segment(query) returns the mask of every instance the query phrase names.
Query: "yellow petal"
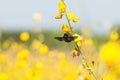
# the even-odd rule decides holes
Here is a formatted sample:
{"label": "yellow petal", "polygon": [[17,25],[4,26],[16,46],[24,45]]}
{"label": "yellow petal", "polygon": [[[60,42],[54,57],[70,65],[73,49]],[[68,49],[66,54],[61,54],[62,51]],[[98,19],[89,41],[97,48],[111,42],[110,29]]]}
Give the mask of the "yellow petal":
{"label": "yellow petal", "polygon": [[72,12],[67,12],[66,14],[68,18],[68,19],[73,20],[75,18],[75,14]]}
{"label": "yellow petal", "polygon": [[76,42],[80,41],[84,38],[78,34],[74,34],[73,37],[75,37],[74,40]]}
{"label": "yellow petal", "polygon": [[62,18],[62,14],[59,14],[54,17],[57,19],[61,19]]}
{"label": "yellow petal", "polygon": [[5,63],[6,61],[6,56],[4,54],[0,54],[0,63]]}
{"label": "yellow petal", "polygon": [[30,54],[29,50],[28,49],[24,49],[22,50],[18,53],[17,58],[19,60],[23,60],[27,58]]}
{"label": "yellow petal", "polygon": [[72,12],[67,12],[66,15],[68,18],[68,19],[73,21],[74,22],[79,22],[80,20],[80,18],[77,18],[75,14]]}
{"label": "yellow petal", "polygon": [[80,20],[80,18],[75,18],[71,21],[75,22],[79,22]]}
{"label": "yellow petal", "polygon": [[77,50],[73,50],[71,56],[72,54],[72,58],[73,57],[79,56],[79,54]]}
{"label": "yellow petal", "polygon": [[65,12],[67,6],[66,5],[64,2],[64,1],[61,0],[58,4],[58,9],[59,13],[61,13]]}
{"label": "yellow petal", "polygon": [[80,48],[81,45],[81,41],[77,41],[77,44]]}
{"label": "yellow petal", "polygon": [[103,45],[100,51],[100,57],[103,63],[104,63],[108,66],[115,66],[113,65],[119,64],[120,60],[120,46],[118,42],[115,42],[111,41]]}
{"label": "yellow petal", "polygon": [[69,26],[65,23],[64,25],[63,23],[62,30],[67,33],[71,33],[71,30]]}
{"label": "yellow petal", "polygon": [[44,55],[47,54],[49,49],[47,45],[43,44],[40,48],[40,54]]}

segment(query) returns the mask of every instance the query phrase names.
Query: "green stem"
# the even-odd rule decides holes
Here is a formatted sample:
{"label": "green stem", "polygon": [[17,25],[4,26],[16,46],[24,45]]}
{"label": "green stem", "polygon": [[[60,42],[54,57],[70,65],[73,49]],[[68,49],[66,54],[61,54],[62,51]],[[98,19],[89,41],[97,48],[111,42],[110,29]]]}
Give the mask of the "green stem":
{"label": "green stem", "polygon": [[[81,57],[85,62],[86,67],[89,68],[89,66],[86,59],[85,58],[82,54],[82,53],[78,45],[76,44],[78,43],[75,43],[78,50],[78,52],[81,56]],[[70,27],[72,33],[72,28],[70,23],[70,19],[69,21],[67,14],[66,16],[66,12],[65,10],[65,15],[68,22],[69,27]],[[90,70],[89,71],[93,76],[95,79],[96,80],[97,80],[97,78],[94,73]]]}
{"label": "green stem", "polygon": [[86,61],[85,57],[83,56],[81,51],[78,45],[76,44],[78,43],[75,43],[78,51],[79,53],[80,56],[81,54],[82,59],[85,60],[85,63],[87,67],[89,67],[88,63]]}
{"label": "green stem", "polygon": [[65,10],[65,15],[68,22],[68,24],[70,28],[70,29],[72,33],[72,27],[70,23],[70,20],[69,20],[67,15]]}
{"label": "green stem", "polygon": [[[77,44],[78,43],[75,43],[79,54],[84,61],[85,62],[85,66],[89,69],[90,68],[88,63],[87,62],[87,61],[84,56],[83,54],[82,56],[82,52]],[[94,71],[89,70],[89,71],[93,76],[95,79],[96,80],[97,80],[97,78],[93,72]]]}

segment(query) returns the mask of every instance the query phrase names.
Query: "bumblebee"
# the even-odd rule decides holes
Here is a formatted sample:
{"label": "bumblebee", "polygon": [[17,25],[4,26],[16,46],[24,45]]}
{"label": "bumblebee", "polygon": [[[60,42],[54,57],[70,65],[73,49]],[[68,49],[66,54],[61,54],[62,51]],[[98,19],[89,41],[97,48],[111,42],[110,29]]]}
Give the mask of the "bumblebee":
{"label": "bumblebee", "polygon": [[56,37],[54,38],[60,41],[70,42],[74,40],[74,37],[70,34],[64,33],[63,37]]}

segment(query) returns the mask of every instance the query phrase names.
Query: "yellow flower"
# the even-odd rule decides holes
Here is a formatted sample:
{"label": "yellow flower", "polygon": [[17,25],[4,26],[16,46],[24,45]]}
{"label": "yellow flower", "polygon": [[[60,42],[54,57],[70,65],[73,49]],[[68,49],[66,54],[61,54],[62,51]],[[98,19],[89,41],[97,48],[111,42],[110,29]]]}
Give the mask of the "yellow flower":
{"label": "yellow flower", "polygon": [[41,54],[45,55],[48,51],[48,46],[44,44],[40,46],[40,54]]}
{"label": "yellow flower", "polygon": [[[116,74],[120,74],[120,64],[118,65],[116,65],[113,70]],[[120,78],[120,77],[119,76],[119,78]]]}
{"label": "yellow flower", "polygon": [[38,74],[43,74],[43,72],[44,64],[40,62],[38,62],[35,64],[34,71]]}
{"label": "yellow flower", "polygon": [[119,63],[120,61],[120,47],[118,43],[116,42],[109,42],[104,45],[103,46],[101,49],[100,53],[100,57],[101,59],[106,65],[111,66],[112,66]]}
{"label": "yellow flower", "polygon": [[38,13],[35,13],[33,16],[34,20],[36,21],[40,21],[41,17],[42,16]]}
{"label": "yellow flower", "polygon": [[60,62],[59,63],[61,68],[64,68],[66,66],[67,62],[65,59],[64,60],[60,60]]}
{"label": "yellow flower", "polygon": [[18,54],[17,57],[19,60],[25,59],[29,56],[30,52],[26,49],[21,50]]}
{"label": "yellow flower", "polygon": [[65,80],[73,80],[73,77],[70,75],[68,73],[65,77]]}
{"label": "yellow flower", "polygon": [[110,71],[110,72],[103,77],[104,80],[117,80],[116,77],[115,73]]}
{"label": "yellow flower", "polygon": [[34,75],[32,80],[41,80],[39,75]]}
{"label": "yellow flower", "polygon": [[76,18],[75,14],[72,12],[67,12],[66,15],[68,18],[68,19],[73,21],[74,22],[79,22],[81,20],[78,18]]}
{"label": "yellow flower", "polygon": [[88,45],[91,46],[93,45],[93,40],[91,39],[86,39],[85,41],[85,45],[88,46]]}
{"label": "yellow flower", "polygon": [[8,80],[8,75],[7,74],[2,72],[1,74],[0,72],[0,80]]}
{"label": "yellow flower", "polygon": [[67,6],[66,5],[63,0],[61,0],[58,4],[58,9],[59,13],[61,13],[65,12]]}
{"label": "yellow flower", "polygon": [[80,56],[79,55],[78,50],[75,48],[72,52],[72,57]]}
{"label": "yellow flower", "polygon": [[110,68],[107,73],[104,74],[103,79],[106,80],[120,80],[120,75],[119,77],[120,71],[120,64],[116,65]]}
{"label": "yellow flower", "polygon": [[74,40],[75,42],[80,41],[84,38],[78,34],[73,34]]}
{"label": "yellow flower", "polygon": [[2,46],[4,49],[9,47],[10,43],[9,40],[5,40],[2,44]]}
{"label": "yellow flower", "polygon": [[71,30],[69,26],[65,23],[64,23],[62,27],[62,30],[67,33],[71,33]]}
{"label": "yellow flower", "polygon": [[43,44],[38,40],[33,40],[32,43],[32,47],[36,49],[40,49],[38,48]]}
{"label": "yellow flower", "polygon": [[71,21],[75,22],[79,22],[80,20],[80,18],[75,18]]}
{"label": "yellow flower", "polygon": [[15,64],[16,69],[26,68],[28,64],[29,63],[25,60],[21,60],[19,61],[18,61],[16,65]]}
{"label": "yellow flower", "polygon": [[0,63],[5,63],[6,61],[6,56],[4,54],[0,54]]}
{"label": "yellow flower", "polygon": [[17,42],[13,42],[11,46],[12,49],[14,50],[18,50],[19,48],[19,44]]}
{"label": "yellow flower", "polygon": [[23,41],[28,41],[30,37],[29,33],[27,32],[22,32],[20,35],[20,40]]}
{"label": "yellow flower", "polygon": [[76,42],[78,46],[81,46],[81,42],[83,38],[83,37],[78,34],[75,34],[73,35],[74,39],[75,43]]}
{"label": "yellow flower", "polygon": [[81,41],[77,41],[77,45],[80,46],[82,45]]}
{"label": "yellow flower", "polygon": [[120,35],[116,32],[115,32],[110,35],[110,39],[114,41],[117,40],[118,40],[119,36]]}
{"label": "yellow flower", "polygon": [[54,17],[57,19],[61,19],[63,15],[60,13]]}
{"label": "yellow flower", "polygon": [[72,12],[66,12],[66,14],[68,18],[68,19],[73,20],[75,18],[75,14]]}

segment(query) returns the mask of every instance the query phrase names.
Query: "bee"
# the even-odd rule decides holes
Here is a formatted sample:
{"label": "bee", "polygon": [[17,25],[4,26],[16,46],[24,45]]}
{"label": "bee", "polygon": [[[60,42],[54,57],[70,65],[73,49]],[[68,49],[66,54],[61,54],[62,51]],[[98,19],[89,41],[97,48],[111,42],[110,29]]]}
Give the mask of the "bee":
{"label": "bee", "polygon": [[74,37],[70,34],[64,33],[63,37],[56,37],[54,38],[60,41],[70,42],[74,40]]}

